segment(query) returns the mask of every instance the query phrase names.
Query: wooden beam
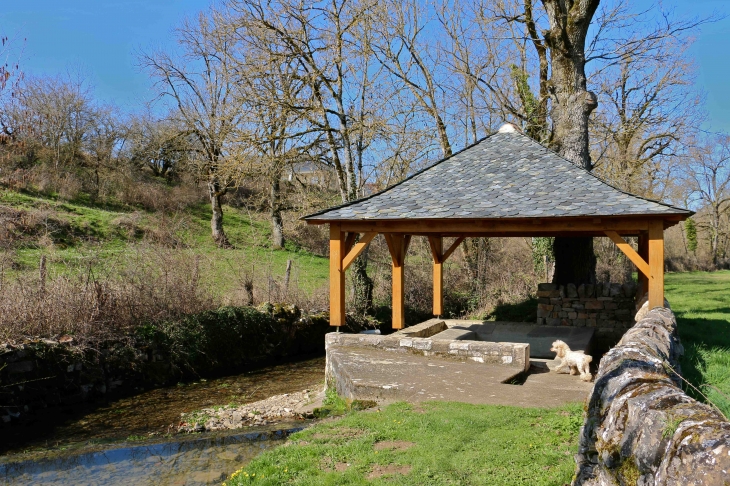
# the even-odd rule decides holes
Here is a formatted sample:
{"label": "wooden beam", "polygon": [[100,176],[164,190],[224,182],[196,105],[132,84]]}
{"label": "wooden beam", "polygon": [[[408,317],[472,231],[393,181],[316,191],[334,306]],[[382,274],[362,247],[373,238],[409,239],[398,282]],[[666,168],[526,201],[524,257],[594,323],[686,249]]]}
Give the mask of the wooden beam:
{"label": "wooden beam", "polygon": [[604,231],[611,230],[619,233],[644,231],[648,229],[648,219],[631,217],[603,218],[542,218],[540,224],[532,224],[532,219],[452,219],[436,220],[432,219],[412,220],[394,220],[342,221],[343,229],[347,231],[413,234],[425,234],[443,235],[444,233],[486,235],[494,233],[503,233],[510,236],[531,236],[537,234],[563,233],[567,234],[582,232],[602,235]]}
{"label": "wooden beam", "polygon": [[453,253],[458,247],[459,245],[465,238],[464,236],[460,236],[454,241],[447,251],[443,253],[441,260],[442,263],[446,261]]}
{"label": "wooden beam", "polygon": [[650,275],[649,264],[618,234],[613,231],[605,231],[605,233],[616,245],[636,266],[639,271],[648,277]]}
{"label": "wooden beam", "polygon": [[443,315],[443,264],[442,260],[443,240],[441,237],[428,237],[429,242],[433,258],[433,315],[438,316]]}
{"label": "wooden beam", "polygon": [[343,261],[343,269],[347,270],[352,263],[364,250],[372,240],[378,233],[365,233],[361,238],[348,252]]}
{"label": "wooden beam", "polygon": [[649,308],[660,307],[664,307],[664,240],[663,236],[664,226],[662,220],[650,221],[648,234],[649,258],[650,275],[649,282]]}
{"label": "wooden beam", "polygon": [[343,257],[345,253],[345,236],[341,229],[341,225],[331,224],[330,227],[330,326],[341,326],[345,324],[345,272],[343,266]]}

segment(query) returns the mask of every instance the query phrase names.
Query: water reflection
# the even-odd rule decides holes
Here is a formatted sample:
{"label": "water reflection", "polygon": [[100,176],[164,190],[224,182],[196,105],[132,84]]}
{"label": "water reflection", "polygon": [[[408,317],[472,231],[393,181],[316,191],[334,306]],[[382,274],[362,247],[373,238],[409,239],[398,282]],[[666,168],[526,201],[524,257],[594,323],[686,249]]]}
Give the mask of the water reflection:
{"label": "water reflection", "polygon": [[116,442],[130,438],[139,438],[165,435],[175,431],[180,419],[180,414],[212,406],[232,404],[240,405],[264,399],[279,394],[296,392],[305,389],[318,389],[323,385],[325,361],[324,356],[300,361],[279,364],[249,371],[236,375],[148,390],[132,396],[114,400],[90,410],[78,410],[65,417],[50,417],[46,420],[40,420],[32,427],[19,427],[3,430],[0,440],[0,452],[13,453],[54,449],[74,450],[90,443]]}
{"label": "water reflection", "polygon": [[263,451],[281,444],[288,435],[303,428],[301,422],[288,427],[227,435],[188,439],[184,441],[150,444],[53,457],[0,464],[0,483],[12,485],[57,485],[61,484],[78,485],[122,485],[152,484],[164,486],[179,485],[197,485],[218,484],[234,471],[243,466]]}

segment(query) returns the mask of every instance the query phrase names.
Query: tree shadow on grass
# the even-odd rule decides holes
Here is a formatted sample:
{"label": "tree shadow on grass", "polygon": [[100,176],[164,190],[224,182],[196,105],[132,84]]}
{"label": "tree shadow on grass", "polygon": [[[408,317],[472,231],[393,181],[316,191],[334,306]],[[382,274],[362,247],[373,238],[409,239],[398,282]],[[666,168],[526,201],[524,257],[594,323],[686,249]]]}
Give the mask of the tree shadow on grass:
{"label": "tree shadow on grass", "polygon": [[708,399],[724,412],[726,416],[730,416],[730,395],[729,390],[719,382],[711,383],[719,374],[723,374],[724,365],[708,362],[708,357],[713,361],[730,361],[730,321],[719,319],[685,318],[678,312],[677,317],[679,335],[684,348],[684,354],[680,361],[682,376],[697,389],[685,385],[686,392],[694,398],[705,403]]}

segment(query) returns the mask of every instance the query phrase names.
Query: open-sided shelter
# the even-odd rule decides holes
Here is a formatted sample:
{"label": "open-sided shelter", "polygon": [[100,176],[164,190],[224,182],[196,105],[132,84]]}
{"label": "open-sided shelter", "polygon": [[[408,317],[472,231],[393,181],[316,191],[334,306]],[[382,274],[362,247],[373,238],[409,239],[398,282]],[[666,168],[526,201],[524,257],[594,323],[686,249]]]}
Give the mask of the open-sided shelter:
{"label": "open-sided shelter", "polygon": [[[404,325],[404,260],[412,236],[428,237],[433,257],[433,315],[442,315],[443,263],[466,237],[608,236],[635,265],[639,273],[639,296],[648,291],[650,308],[664,305],[664,230],[690,216],[693,212],[627,193],[610,185],[518,131],[513,125],[505,124],[498,132],[374,195],[303,217],[308,224],[330,224],[330,325],[339,327],[345,323],[345,272],[354,260],[379,233],[385,237],[392,259],[392,327],[400,330]],[[623,239],[626,235],[639,237],[638,253]],[[444,246],[444,237],[457,237],[448,248]]]}

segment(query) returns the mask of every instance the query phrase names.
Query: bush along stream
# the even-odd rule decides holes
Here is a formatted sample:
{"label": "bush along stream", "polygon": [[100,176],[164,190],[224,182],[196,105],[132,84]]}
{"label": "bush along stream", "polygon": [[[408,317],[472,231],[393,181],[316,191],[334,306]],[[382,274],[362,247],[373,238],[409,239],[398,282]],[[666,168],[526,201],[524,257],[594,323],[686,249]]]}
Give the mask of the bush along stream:
{"label": "bush along stream", "polygon": [[[0,452],[21,447],[30,440],[48,435],[48,430],[86,409],[97,409],[117,398],[137,396],[145,390],[158,389],[166,385],[192,381],[203,387],[204,377],[213,377],[293,359],[294,356],[322,355],[324,351],[324,336],[329,330],[327,314],[306,314],[296,307],[282,304],[264,304],[258,308],[242,307],[226,307],[191,315],[172,321],[141,324],[131,335],[90,344],[75,336],[61,336],[57,339],[41,339],[25,343],[0,345],[0,432],[3,436],[0,446]],[[287,393],[315,387],[310,375],[293,389],[271,389],[266,396],[252,392],[251,388],[241,387],[241,398],[261,399],[279,393]],[[323,375],[324,362],[312,366],[312,375]],[[197,409],[210,403],[204,402],[197,403]],[[176,392],[185,385],[172,387]]]}

